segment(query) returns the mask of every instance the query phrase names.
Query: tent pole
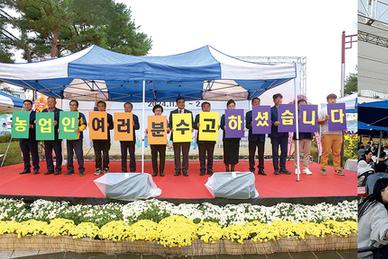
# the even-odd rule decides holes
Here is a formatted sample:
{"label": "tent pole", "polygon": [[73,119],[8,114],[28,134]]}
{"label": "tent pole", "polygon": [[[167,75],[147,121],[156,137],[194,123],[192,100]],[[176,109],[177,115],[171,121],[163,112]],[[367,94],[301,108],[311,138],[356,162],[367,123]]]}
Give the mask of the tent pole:
{"label": "tent pole", "polygon": [[379,143],[377,156],[377,160],[376,164],[378,164],[380,160],[379,161],[381,149],[381,145],[383,133],[383,131],[380,131]]}
{"label": "tent pole", "polygon": [[[296,117],[296,140],[295,142],[296,154],[294,158],[294,159],[296,158],[297,165],[296,170],[297,168],[297,180],[295,181],[300,181],[300,158],[299,139],[299,122],[298,117],[297,115]],[[298,116],[299,114],[298,112],[298,108],[297,89],[297,85],[296,78],[294,78],[294,84],[295,102],[295,112]]]}
{"label": "tent pole", "polygon": [[[143,93],[142,108],[143,112],[142,113],[142,124],[144,127],[145,123],[145,80],[143,80]],[[144,173],[144,161],[145,143],[145,132],[143,129],[142,136],[142,173]]]}

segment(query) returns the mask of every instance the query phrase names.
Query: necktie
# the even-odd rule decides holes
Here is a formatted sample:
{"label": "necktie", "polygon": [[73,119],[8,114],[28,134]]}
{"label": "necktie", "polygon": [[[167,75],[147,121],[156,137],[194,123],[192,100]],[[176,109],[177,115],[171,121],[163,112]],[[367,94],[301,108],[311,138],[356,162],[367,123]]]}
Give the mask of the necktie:
{"label": "necktie", "polygon": [[179,113],[182,113],[182,110],[179,110]]}

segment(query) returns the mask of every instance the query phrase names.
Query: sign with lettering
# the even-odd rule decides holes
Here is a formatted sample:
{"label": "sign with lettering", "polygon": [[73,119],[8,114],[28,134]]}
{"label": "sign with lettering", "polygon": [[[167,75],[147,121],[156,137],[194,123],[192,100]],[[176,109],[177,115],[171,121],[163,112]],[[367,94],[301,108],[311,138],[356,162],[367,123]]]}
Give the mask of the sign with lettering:
{"label": "sign with lettering", "polygon": [[219,113],[217,112],[200,112],[199,118],[199,122],[200,126],[199,129],[199,141],[217,141],[218,139],[218,133],[219,117]]}
{"label": "sign with lettering", "polygon": [[269,106],[261,106],[255,105],[257,106],[252,106],[252,133],[255,134],[270,134],[271,132],[271,107]]}
{"label": "sign with lettering", "polygon": [[114,113],[114,124],[116,125],[114,129],[114,139],[117,141],[133,141],[133,129],[134,131],[133,122],[133,113],[131,112],[123,112],[121,113]]}
{"label": "sign with lettering", "polygon": [[225,125],[226,129],[225,134],[225,138],[239,138],[244,137],[244,110],[242,109],[226,109],[225,112]]}
{"label": "sign with lettering", "polygon": [[347,129],[346,124],[346,112],[345,103],[336,103],[332,104],[327,104],[327,114],[329,115],[328,128],[329,131],[336,131],[345,130]]}
{"label": "sign with lettering", "polygon": [[178,114],[180,113],[176,113],[172,114],[172,124],[174,132],[173,133],[173,142],[191,142],[192,140],[192,130],[191,132],[192,126],[192,114],[190,113],[184,113]]}
{"label": "sign with lettering", "polygon": [[278,119],[279,123],[278,128],[278,132],[294,132],[296,131],[295,106],[294,104],[279,104],[278,107]]}
{"label": "sign with lettering", "polygon": [[89,130],[89,139],[94,139],[107,140],[108,138],[108,133],[107,116],[107,112],[98,111],[95,112],[89,112],[89,119],[88,124],[90,125]]}
{"label": "sign with lettering", "polygon": [[73,140],[77,139],[77,132],[74,131],[78,128],[78,111],[60,111],[59,122],[59,133],[58,138],[61,139],[69,139]]}
{"label": "sign with lettering", "polygon": [[30,116],[30,112],[28,111],[13,111],[12,120],[13,121],[12,126],[12,130],[11,137],[13,138],[17,138],[28,139],[29,137],[29,130]]}
{"label": "sign with lettering", "polygon": [[318,128],[318,106],[316,105],[300,105],[299,108],[299,117],[300,115],[299,124],[299,132],[317,132]]}
{"label": "sign with lettering", "polygon": [[39,112],[41,113],[36,113],[36,140],[54,140],[55,138],[53,121],[54,123],[54,113],[52,112]]}
{"label": "sign with lettering", "polygon": [[167,143],[167,116],[148,116],[148,144],[153,145],[166,145]]}

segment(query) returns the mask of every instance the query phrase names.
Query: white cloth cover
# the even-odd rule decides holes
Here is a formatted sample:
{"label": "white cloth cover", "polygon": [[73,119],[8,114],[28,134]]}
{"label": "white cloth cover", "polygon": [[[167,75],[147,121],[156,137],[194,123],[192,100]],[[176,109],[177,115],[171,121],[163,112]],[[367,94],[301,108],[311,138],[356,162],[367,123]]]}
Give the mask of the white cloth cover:
{"label": "white cloth cover", "polygon": [[211,194],[215,197],[219,197],[233,199],[247,199],[254,198],[259,196],[259,194],[255,188],[255,178],[252,172],[217,172],[210,177],[205,185]]}
{"label": "white cloth cover", "polygon": [[156,185],[153,180],[151,175],[146,173],[109,173],[102,176],[95,180],[94,181],[97,186],[106,198],[127,201],[132,201],[140,199],[147,199],[151,197],[156,197],[161,195],[162,191]]}

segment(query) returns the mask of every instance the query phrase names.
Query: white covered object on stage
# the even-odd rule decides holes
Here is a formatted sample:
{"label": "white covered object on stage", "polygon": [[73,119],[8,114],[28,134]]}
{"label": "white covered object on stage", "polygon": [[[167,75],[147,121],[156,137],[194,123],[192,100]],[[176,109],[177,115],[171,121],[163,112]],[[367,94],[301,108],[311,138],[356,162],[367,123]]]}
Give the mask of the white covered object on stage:
{"label": "white covered object on stage", "polygon": [[151,175],[146,173],[109,173],[102,176],[95,180],[94,182],[106,198],[120,200],[129,201],[133,201],[139,199],[148,199],[148,198],[160,196],[162,192],[160,188],[157,187],[153,180]]}
{"label": "white covered object on stage", "polygon": [[211,194],[215,197],[219,197],[233,199],[245,199],[254,198],[259,196],[259,194],[255,188],[255,178],[253,172],[217,172],[212,175],[208,180],[205,185]]}

